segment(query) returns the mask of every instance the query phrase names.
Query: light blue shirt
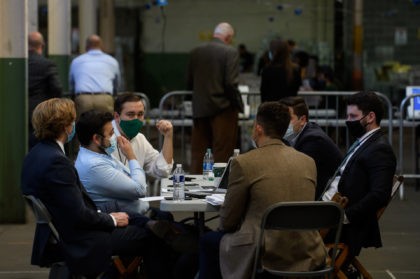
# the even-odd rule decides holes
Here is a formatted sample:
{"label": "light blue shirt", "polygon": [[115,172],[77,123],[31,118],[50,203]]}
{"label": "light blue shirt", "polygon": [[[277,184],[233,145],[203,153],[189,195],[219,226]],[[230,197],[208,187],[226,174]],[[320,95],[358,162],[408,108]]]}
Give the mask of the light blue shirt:
{"label": "light blue shirt", "polygon": [[70,85],[70,91],[75,93],[86,92],[106,92],[113,93],[117,92],[120,81],[120,73],[118,61],[111,56],[97,49],[93,49],[75,58],[72,62],[70,68],[70,75],[69,79]]}
{"label": "light blue shirt", "polygon": [[140,166],[137,160],[129,160],[129,169],[114,158],[106,154],[97,153],[81,146],[75,164],[77,170],[81,181],[92,200],[98,205],[105,202],[112,201],[117,201],[120,206],[126,210],[131,210],[137,212],[144,213],[148,208],[148,203],[144,203],[139,200],[140,197],[144,197],[147,191],[147,184],[144,170]]}

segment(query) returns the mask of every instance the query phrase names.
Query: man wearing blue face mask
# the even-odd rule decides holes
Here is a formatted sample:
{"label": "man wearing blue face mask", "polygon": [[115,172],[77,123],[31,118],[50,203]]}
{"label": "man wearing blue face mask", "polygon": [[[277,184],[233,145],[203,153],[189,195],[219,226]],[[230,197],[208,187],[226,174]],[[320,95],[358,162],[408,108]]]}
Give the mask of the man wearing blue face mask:
{"label": "man wearing blue face mask", "polygon": [[292,146],[297,150],[306,154],[314,159],[317,169],[317,182],[315,194],[315,199],[318,200],[328,182],[329,178],[333,175],[343,158],[342,154],[336,145],[322,129],[320,126],[313,122],[309,122],[309,111],[307,105],[302,97],[294,96],[296,97],[287,97],[280,100],[280,103],[284,104],[289,107],[289,109],[291,120],[287,131],[284,138]]}
{"label": "man wearing blue face mask", "polygon": [[[77,122],[76,129],[81,146],[76,161],[75,166],[78,171],[80,178],[90,196],[99,207],[104,204],[110,201],[117,201],[120,206],[127,210],[143,213],[148,209],[139,200],[140,197],[144,197],[147,191],[147,187],[145,173],[139,164],[129,141],[123,137],[115,135],[112,123],[113,117],[111,113],[92,110],[82,114]],[[117,149],[117,146],[127,159],[128,163],[128,168],[110,155]]]}
{"label": "man wearing blue face mask", "polygon": [[[163,144],[161,152],[155,149],[141,132],[144,123],[145,107],[140,97],[130,93],[125,93],[117,97],[114,104],[114,119],[112,125],[117,136],[122,136],[130,142],[134,153],[140,166],[143,168],[146,174],[158,178],[163,178],[169,176],[173,166],[173,127],[170,121],[165,120],[161,120],[157,122],[156,126],[158,130],[164,138]],[[127,166],[128,164],[128,159],[121,148],[117,147],[113,154],[120,162]]]}

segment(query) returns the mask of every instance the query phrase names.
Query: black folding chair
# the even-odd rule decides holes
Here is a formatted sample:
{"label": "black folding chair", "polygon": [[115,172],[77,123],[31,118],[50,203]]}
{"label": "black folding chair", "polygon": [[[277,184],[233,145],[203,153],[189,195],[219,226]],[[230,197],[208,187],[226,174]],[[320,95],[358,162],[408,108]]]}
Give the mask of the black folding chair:
{"label": "black folding chair", "polygon": [[[49,241],[58,246],[60,239],[59,234],[52,222],[51,216],[47,209],[40,199],[37,198],[32,195],[23,195],[23,196],[32,210],[36,218],[36,222],[39,224],[47,224],[52,232],[52,237]],[[112,257],[112,261],[117,269],[119,273],[119,278],[125,278],[138,271],[140,265],[142,261],[142,258],[138,256],[130,259],[127,263],[124,263],[122,259],[116,255]],[[65,262],[56,262],[51,265],[49,279],[81,279],[86,278],[78,275],[76,276],[71,274],[66,265]]]}
{"label": "black folding chair", "polygon": [[[334,268],[334,264],[336,256],[338,243],[341,231],[344,216],[343,209],[337,203],[333,202],[316,201],[310,202],[283,202],[277,203],[271,206],[265,211],[261,224],[261,232],[259,236],[257,244],[255,261],[254,265],[253,278],[259,278],[268,273],[271,277],[275,276],[282,277],[310,277],[325,278],[326,275],[331,278]],[[276,270],[265,267],[262,260],[263,256],[262,252],[263,248],[265,230],[303,231],[312,231],[322,229],[335,229],[335,244],[331,255],[331,260],[326,263],[326,265],[317,270],[301,271],[292,271]]]}

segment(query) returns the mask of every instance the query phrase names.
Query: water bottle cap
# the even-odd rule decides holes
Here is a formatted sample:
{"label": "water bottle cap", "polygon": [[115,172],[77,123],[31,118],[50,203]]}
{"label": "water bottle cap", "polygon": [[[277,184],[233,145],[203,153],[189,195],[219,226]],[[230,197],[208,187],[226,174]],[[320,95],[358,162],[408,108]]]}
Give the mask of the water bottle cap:
{"label": "water bottle cap", "polygon": [[182,164],[176,164],[176,167],[182,167]]}

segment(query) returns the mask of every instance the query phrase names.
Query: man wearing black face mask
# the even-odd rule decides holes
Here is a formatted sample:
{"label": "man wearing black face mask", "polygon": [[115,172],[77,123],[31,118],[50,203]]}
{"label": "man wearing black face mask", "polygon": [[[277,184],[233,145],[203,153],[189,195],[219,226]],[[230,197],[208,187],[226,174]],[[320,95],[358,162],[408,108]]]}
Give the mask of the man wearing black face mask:
{"label": "man wearing black face mask", "polygon": [[386,205],[391,193],[393,177],[396,167],[396,158],[390,144],[380,129],[380,123],[384,111],[382,102],[374,92],[359,92],[349,97],[347,101],[347,119],[346,124],[349,131],[356,139],[355,143],[349,149],[343,161],[339,167],[335,175],[331,180],[322,198],[324,200],[331,200],[334,194],[338,193],[348,198],[348,203],[345,208],[345,220],[342,233],[342,241],[349,245],[351,256],[358,256],[362,247],[382,247],[381,238],[376,215],[377,210]]}

